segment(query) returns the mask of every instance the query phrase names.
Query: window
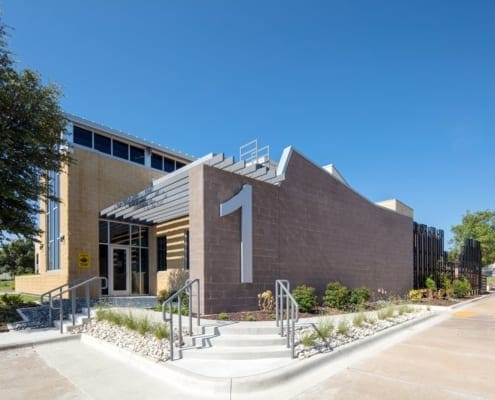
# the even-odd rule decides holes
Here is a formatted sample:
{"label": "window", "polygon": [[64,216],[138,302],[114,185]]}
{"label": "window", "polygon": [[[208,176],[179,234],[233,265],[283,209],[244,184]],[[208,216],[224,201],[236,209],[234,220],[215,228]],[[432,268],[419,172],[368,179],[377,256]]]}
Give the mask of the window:
{"label": "window", "polygon": [[93,147],[92,140],[92,132],[74,125],[73,128],[73,139],[74,143],[87,147],[91,148]]}
{"label": "window", "polygon": [[94,136],[94,149],[107,154],[111,154],[111,139],[105,136],[100,135],[95,133]]}
{"label": "window", "polygon": [[166,236],[161,236],[163,237],[157,237],[157,270],[160,271],[166,271],[167,269],[167,240]]}
{"label": "window", "polygon": [[[46,203],[46,221],[47,243],[47,270],[56,270],[60,269],[60,222],[59,203],[53,200],[48,200]],[[54,196],[59,197],[60,193],[60,174],[51,170],[48,174],[49,186],[49,194]]]}
{"label": "window", "polygon": [[164,158],[164,165],[163,170],[166,172],[173,172],[175,169],[175,160],[165,157]]}
{"label": "window", "polygon": [[163,170],[163,157],[154,153],[152,153],[151,158],[151,167],[159,170]]}
{"label": "window", "polygon": [[176,169],[178,169],[183,167],[187,164],[177,161],[176,161]]}
{"label": "window", "polygon": [[125,245],[129,245],[130,240],[129,236],[129,225],[125,224],[110,222],[110,243],[115,244]]}
{"label": "window", "polygon": [[144,165],[145,159],[144,149],[138,148],[131,145],[130,148],[130,160],[136,163]]}
{"label": "window", "polygon": [[113,154],[114,156],[128,160],[129,156],[129,151],[128,149],[129,145],[125,143],[115,140],[113,140]]}

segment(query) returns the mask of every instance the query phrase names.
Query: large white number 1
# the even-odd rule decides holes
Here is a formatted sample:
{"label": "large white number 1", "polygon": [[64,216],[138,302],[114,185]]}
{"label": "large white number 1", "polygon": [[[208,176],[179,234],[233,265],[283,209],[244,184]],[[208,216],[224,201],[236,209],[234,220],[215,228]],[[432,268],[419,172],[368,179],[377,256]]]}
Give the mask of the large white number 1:
{"label": "large white number 1", "polygon": [[252,250],[252,185],[245,184],[239,193],[234,196],[220,205],[220,216],[225,216],[241,208],[241,283],[253,283]]}

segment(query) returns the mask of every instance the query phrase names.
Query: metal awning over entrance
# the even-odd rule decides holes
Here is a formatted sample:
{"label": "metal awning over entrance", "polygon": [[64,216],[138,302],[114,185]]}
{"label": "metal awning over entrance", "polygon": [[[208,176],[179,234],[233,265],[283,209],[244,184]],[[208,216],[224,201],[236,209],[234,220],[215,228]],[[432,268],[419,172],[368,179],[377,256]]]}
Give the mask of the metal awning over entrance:
{"label": "metal awning over entrance", "polygon": [[99,217],[151,225],[157,224],[181,217],[189,214],[189,171],[196,166],[203,164],[215,167],[223,170],[257,179],[268,183],[275,184],[283,180],[285,175],[277,172],[277,168],[268,164],[248,163],[244,160],[235,162],[234,157],[225,158],[223,153],[215,155],[211,153],[173,172],[155,180],[151,186],[101,211]]}

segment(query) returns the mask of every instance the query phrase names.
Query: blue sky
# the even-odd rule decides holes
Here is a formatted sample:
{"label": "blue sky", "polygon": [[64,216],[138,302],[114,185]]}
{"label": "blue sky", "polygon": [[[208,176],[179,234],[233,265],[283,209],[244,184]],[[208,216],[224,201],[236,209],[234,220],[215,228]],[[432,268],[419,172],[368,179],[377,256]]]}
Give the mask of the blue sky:
{"label": "blue sky", "polygon": [[278,159],[284,147],[291,144],[318,164],[334,163],[355,189],[374,202],[395,197],[414,208],[416,221],[445,229],[448,238],[451,225],[459,223],[466,210],[495,209],[495,170],[492,159],[495,146],[495,2],[489,1],[220,1],[0,0],[3,21],[14,28],[9,44],[21,66],[39,70],[46,82],[58,82],[64,91],[63,107],[67,111],[199,157],[211,151],[237,155],[239,146],[255,137],[271,147],[272,158]]}

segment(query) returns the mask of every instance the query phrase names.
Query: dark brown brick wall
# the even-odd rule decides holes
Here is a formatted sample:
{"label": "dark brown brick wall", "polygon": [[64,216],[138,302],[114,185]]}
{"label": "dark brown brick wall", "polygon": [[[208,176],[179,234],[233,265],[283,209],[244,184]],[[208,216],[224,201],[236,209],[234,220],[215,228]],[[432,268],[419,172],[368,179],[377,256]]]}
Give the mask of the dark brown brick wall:
{"label": "dark brown brick wall", "polygon": [[[191,276],[202,279],[205,313],[257,308],[256,294],[266,289],[273,289],[275,279],[289,279],[293,287],[303,283],[316,287],[320,295],[329,281],[338,280],[350,287],[365,285],[375,291],[382,287],[390,294],[402,294],[412,287],[412,219],[376,206],[297,153],[293,151],[286,172],[286,179],[279,187],[206,166],[199,166],[190,172],[191,264]],[[240,210],[226,217],[219,217],[219,204],[237,193],[246,182],[253,186],[253,268],[254,284],[240,284]]]}

